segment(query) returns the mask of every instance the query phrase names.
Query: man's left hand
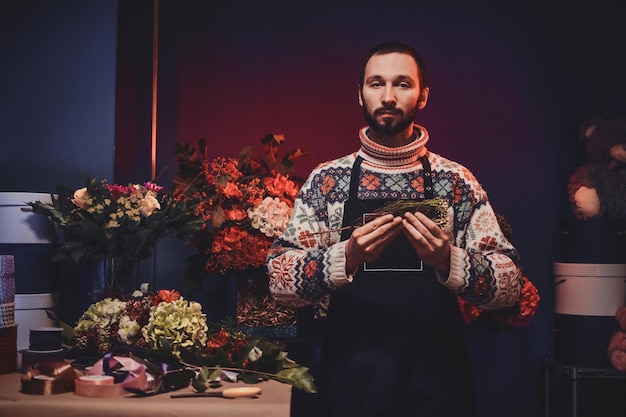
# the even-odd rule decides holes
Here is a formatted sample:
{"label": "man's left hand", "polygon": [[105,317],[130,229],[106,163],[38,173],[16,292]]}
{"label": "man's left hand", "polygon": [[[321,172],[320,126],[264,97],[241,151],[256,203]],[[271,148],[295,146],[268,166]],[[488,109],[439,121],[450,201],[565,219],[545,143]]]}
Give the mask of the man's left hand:
{"label": "man's left hand", "polygon": [[438,271],[445,274],[449,273],[450,267],[450,249],[449,236],[434,222],[421,212],[411,213],[407,212],[404,216],[403,223],[404,228],[403,232],[423,262],[434,267]]}

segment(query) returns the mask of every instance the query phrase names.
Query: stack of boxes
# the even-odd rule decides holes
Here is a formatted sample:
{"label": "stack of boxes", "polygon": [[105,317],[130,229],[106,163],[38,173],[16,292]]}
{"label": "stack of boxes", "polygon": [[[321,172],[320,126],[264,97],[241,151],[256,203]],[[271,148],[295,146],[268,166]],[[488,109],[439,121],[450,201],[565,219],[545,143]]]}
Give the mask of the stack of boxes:
{"label": "stack of boxes", "polygon": [[4,374],[15,372],[17,368],[17,326],[15,322],[15,289],[14,266],[14,257],[11,255],[0,255],[0,373]]}
{"label": "stack of boxes", "polygon": [[[29,333],[32,328],[53,327],[57,324],[47,316],[47,310],[56,313],[59,304],[58,299],[60,290],[57,272],[57,265],[50,260],[56,249],[56,237],[54,225],[46,216],[35,214],[27,203],[37,201],[52,203],[52,195],[48,193],[18,192],[0,192],[0,254],[11,255],[15,274],[10,280],[14,285],[14,321],[17,326],[17,369],[21,369],[22,351],[29,349]],[[3,351],[0,356],[3,361],[7,358]],[[16,331],[8,328],[4,332]]]}

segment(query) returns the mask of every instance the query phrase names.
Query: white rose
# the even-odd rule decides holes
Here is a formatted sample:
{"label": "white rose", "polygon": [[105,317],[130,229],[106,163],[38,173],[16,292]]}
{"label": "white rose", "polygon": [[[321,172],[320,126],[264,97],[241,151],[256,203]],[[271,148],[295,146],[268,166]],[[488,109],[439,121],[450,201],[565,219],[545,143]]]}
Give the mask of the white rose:
{"label": "white rose", "polygon": [[142,203],[141,210],[141,214],[145,217],[149,217],[156,210],[160,209],[161,207],[159,202],[155,197],[151,195],[147,195],[143,201]]}
{"label": "white rose", "polygon": [[88,188],[84,187],[80,189],[79,189],[74,192],[73,197],[71,200],[73,204],[74,204],[85,211],[88,207],[87,200],[88,196],[87,189]]}
{"label": "white rose", "polygon": [[250,351],[248,355],[248,359],[252,362],[254,362],[258,360],[262,357],[263,353],[261,349],[259,347],[255,346]]}

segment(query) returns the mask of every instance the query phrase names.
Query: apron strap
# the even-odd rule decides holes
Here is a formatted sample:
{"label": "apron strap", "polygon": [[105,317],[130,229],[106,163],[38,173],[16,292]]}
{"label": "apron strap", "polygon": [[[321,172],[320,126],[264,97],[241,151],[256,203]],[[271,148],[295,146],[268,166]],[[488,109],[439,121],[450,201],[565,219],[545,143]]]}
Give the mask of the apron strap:
{"label": "apron strap", "polygon": [[420,160],[422,164],[424,173],[424,193],[426,199],[430,199],[434,198],[433,184],[431,167],[428,158],[428,153],[421,157]]}
{"label": "apron strap", "polygon": [[363,158],[358,155],[353,165],[351,174],[349,194],[349,198],[355,200],[357,199],[357,195],[360,175],[360,169]]}

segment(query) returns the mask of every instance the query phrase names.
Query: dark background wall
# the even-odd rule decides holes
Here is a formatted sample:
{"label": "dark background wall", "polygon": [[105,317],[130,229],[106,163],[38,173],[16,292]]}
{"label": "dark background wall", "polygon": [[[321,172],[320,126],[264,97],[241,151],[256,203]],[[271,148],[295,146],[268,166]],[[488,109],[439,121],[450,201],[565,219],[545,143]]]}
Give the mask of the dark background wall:
{"label": "dark background wall", "polygon": [[[161,0],[159,5],[158,128],[157,172],[164,171],[158,182],[166,184],[177,172],[172,150],[174,141],[194,142],[205,136],[213,156],[234,156],[242,147],[256,144],[266,133],[284,133],[287,147],[311,149],[312,155],[297,165],[297,174],[305,176],[315,164],[356,150],[358,129],[364,124],[357,100],[357,71],[366,49],[380,41],[397,38],[420,48],[429,66],[431,85],[429,104],[416,120],[430,131],[430,149],[467,165],[484,185],[496,210],[505,216],[513,228],[513,241],[521,254],[526,275],[536,283],[542,297],[541,309],[530,326],[496,334],[482,328],[471,328],[481,416],[539,416],[542,408],[542,359],[553,354],[552,316],[553,302],[552,262],[559,260],[559,221],[571,216],[565,193],[568,175],[584,160],[576,137],[579,124],[589,116],[625,116],[626,69],[618,54],[626,38],[626,7],[617,1],[519,2],[381,2],[364,1],[351,5],[334,2],[213,2]],[[0,191],[53,191],[56,183],[79,187],[86,175],[113,178],[120,183],[150,179],[150,144],[153,1],[56,1],[29,0],[1,6],[0,21],[0,110]],[[175,247],[157,251],[157,283],[176,287],[180,269]]]}
{"label": "dark background wall", "polygon": [[83,185],[86,175],[113,176],[116,43],[116,1],[47,1],[29,0],[1,2],[0,10],[0,191],[15,191],[51,192],[59,184],[74,186]]}

